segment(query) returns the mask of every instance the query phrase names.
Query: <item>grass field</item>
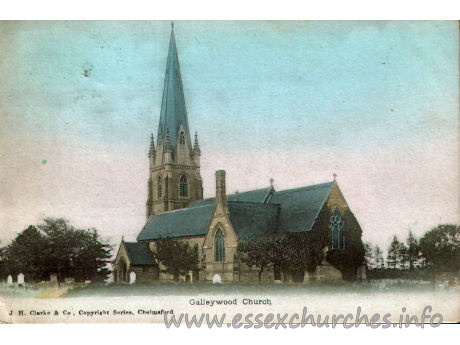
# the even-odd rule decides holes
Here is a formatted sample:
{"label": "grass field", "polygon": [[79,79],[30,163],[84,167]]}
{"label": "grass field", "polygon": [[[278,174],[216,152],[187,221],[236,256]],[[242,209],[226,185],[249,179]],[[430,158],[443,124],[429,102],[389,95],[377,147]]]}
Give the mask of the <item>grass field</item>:
{"label": "grass field", "polygon": [[168,296],[172,295],[183,296],[200,294],[213,295],[232,295],[244,293],[250,295],[294,295],[308,293],[323,294],[358,293],[413,292],[426,292],[435,291],[435,285],[429,282],[417,281],[389,280],[380,280],[367,283],[317,284],[229,284],[214,285],[210,283],[196,283],[192,284],[184,283],[142,283],[130,285],[128,284],[111,284],[107,285],[94,283],[86,286],[77,286],[69,290],[63,297],[115,296]]}

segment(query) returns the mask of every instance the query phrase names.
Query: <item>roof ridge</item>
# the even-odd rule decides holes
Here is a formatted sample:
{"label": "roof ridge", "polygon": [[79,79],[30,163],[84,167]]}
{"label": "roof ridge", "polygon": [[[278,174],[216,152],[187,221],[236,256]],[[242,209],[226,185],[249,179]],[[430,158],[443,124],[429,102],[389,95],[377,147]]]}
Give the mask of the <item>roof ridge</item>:
{"label": "roof ridge", "polygon": [[328,181],[330,182],[326,182],[318,184],[300,187],[287,189],[283,190],[276,191],[273,193],[278,194],[279,194],[287,192],[292,192],[303,191],[307,189],[313,189],[322,187],[334,183],[334,181]]}
{"label": "roof ridge", "polygon": [[[239,195],[240,193],[240,195],[244,193],[259,191],[266,190],[271,188],[271,186],[267,187],[266,187],[254,189],[241,192],[238,192]],[[229,195],[236,195],[236,193],[231,193],[233,194],[226,194]]]}
{"label": "roof ridge", "polygon": [[[170,214],[181,211],[191,210],[207,207],[213,206],[215,205],[205,204],[204,205],[200,205],[187,207],[171,210],[167,211],[154,215],[151,216],[153,217],[157,217],[163,215]],[[150,221],[150,216],[149,219]],[[148,221],[147,222],[148,224]]]}
{"label": "roof ridge", "polygon": [[[238,192],[239,195],[246,193],[248,193],[258,191],[267,190],[271,189],[270,185],[269,187],[260,188],[248,190],[240,192]],[[206,201],[208,200],[215,199],[215,196],[214,196],[200,200],[195,201],[197,202]],[[226,193],[227,197],[230,196],[236,196],[237,193],[229,193],[231,194]]]}
{"label": "roof ridge", "polygon": [[229,199],[228,203],[231,204],[239,204],[253,206],[280,206],[280,204],[278,203],[269,204],[265,203],[256,202],[238,201],[235,200],[231,201]]}

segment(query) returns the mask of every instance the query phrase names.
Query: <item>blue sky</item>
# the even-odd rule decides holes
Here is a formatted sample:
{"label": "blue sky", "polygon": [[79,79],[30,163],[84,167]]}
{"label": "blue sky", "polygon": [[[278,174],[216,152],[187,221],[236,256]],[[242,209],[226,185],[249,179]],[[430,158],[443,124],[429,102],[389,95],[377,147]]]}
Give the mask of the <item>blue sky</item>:
{"label": "blue sky", "polygon": [[[365,239],[385,245],[394,232],[405,238],[408,227],[421,234],[437,223],[458,221],[458,28],[455,22],[179,22],[174,25],[191,132],[198,131],[203,157],[202,172],[206,197],[214,194],[214,170],[227,169],[229,192],[267,186],[270,177],[275,178],[275,187],[282,189],[331,180],[332,173],[337,171],[339,184],[363,228]],[[170,22],[0,22],[0,120],[0,152],[5,163],[1,168],[0,203],[7,212],[0,217],[4,243],[30,223],[38,222],[43,215],[65,216],[77,224],[98,227],[102,234],[114,240],[122,235],[134,237],[143,225],[147,175],[147,152],[150,133],[157,131],[170,29]]]}

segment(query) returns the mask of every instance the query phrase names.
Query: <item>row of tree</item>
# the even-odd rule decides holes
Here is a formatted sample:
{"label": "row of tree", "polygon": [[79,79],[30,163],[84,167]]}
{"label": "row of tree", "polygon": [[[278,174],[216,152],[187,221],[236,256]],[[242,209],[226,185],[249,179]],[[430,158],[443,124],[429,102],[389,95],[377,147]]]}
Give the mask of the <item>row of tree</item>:
{"label": "row of tree", "polygon": [[[344,251],[333,251],[328,253],[328,260],[340,269],[354,268],[365,262],[369,270],[374,271],[417,271],[428,269],[432,271],[456,271],[460,269],[460,225],[439,225],[418,238],[410,231],[406,240],[402,242],[395,235],[387,251],[386,260],[383,251],[378,245],[373,246],[369,243],[364,244],[365,256],[360,256],[359,248],[348,248]],[[237,249],[237,260],[251,267],[256,267],[259,271],[259,281],[266,267],[275,266],[280,270],[291,274],[295,280],[300,280],[304,271],[314,271],[316,267],[324,258],[323,248],[327,244],[327,240],[316,234],[306,232],[294,234],[282,234],[272,237],[240,240]],[[154,255],[166,267],[166,271],[174,275],[175,279],[189,271],[199,267],[198,246],[190,247],[187,243],[173,240],[159,241]],[[352,260],[341,257],[337,261],[337,255],[347,253],[354,259]],[[377,277],[384,278],[388,276],[384,274]],[[348,275],[347,279],[354,279]]]}
{"label": "row of tree", "polygon": [[307,233],[301,233],[299,234],[292,234],[280,235],[268,238],[258,238],[239,241],[237,249],[237,258],[243,263],[251,267],[253,266],[257,267],[259,271],[258,276],[259,282],[263,272],[270,264],[280,269],[279,270],[290,273],[296,281],[303,279],[303,271],[313,271],[316,267],[323,259],[322,246],[315,241],[311,241]]}
{"label": "row of tree", "polygon": [[94,229],[79,229],[68,224],[65,219],[45,218],[42,224],[35,226],[31,225],[17,236],[12,243],[5,247],[0,249],[0,277],[10,274],[14,276],[20,273],[24,274],[29,281],[36,281],[47,280],[53,272],[58,275],[58,281],[62,281],[67,277],[73,277],[76,281],[93,280],[104,280],[110,272],[109,267],[112,247],[100,239],[98,232]]}
{"label": "row of tree", "polygon": [[[274,266],[281,271],[291,274],[294,280],[302,280],[305,271],[314,271],[317,265],[321,263],[324,258],[323,244],[308,233],[299,233],[295,234],[285,234],[269,237],[241,240],[238,242],[237,253],[235,259],[251,267],[257,268],[259,282],[263,272],[270,266]],[[173,275],[176,281],[180,275],[185,275],[188,271],[200,268],[199,267],[198,245],[192,247],[186,242],[176,240],[167,239],[157,242],[156,248],[153,253],[157,260],[161,262],[167,272]],[[362,261],[362,257],[355,260],[358,264]]]}
{"label": "row of tree", "polygon": [[363,264],[365,251],[361,239],[362,231],[355,217],[352,212],[346,211],[343,216],[344,220],[344,236],[347,244],[345,250],[331,250],[327,252],[327,258],[323,249],[332,247],[332,238],[330,229],[331,211],[327,206],[320,213],[312,230],[304,232],[279,234],[269,238],[240,240],[237,249],[238,259],[250,267],[254,266],[259,268],[259,280],[263,271],[268,265],[272,265],[282,271],[291,275],[294,281],[303,281],[304,271],[314,272],[317,266],[325,259],[340,270],[345,280],[356,280],[356,272],[358,267]]}
{"label": "row of tree", "polygon": [[[35,226],[31,225],[17,236],[11,244],[0,249],[0,277],[10,274],[24,273],[28,279],[37,281],[48,279],[51,273],[56,273],[60,282],[66,277],[74,277],[77,281],[92,280],[104,280],[108,274],[112,247],[101,239],[95,229],[79,229],[70,225],[63,219],[46,218],[42,224]],[[345,234],[348,239],[352,236],[359,236],[353,241],[349,241],[346,250],[327,252],[327,260],[342,271],[345,279],[353,279],[358,266],[365,262],[370,270],[407,271],[429,268],[438,271],[458,271],[460,267],[460,225],[440,225],[427,232],[419,240],[410,231],[405,243],[394,237],[387,251],[386,260],[380,247],[365,243],[363,249],[358,224],[351,213],[346,220]],[[325,259],[323,249],[330,245],[330,232],[313,230],[309,232],[282,234],[266,238],[239,240],[236,259],[251,267],[256,266],[259,271],[259,279],[266,268],[272,265],[283,271],[291,274],[295,280],[301,280],[305,271],[312,271]],[[199,259],[198,246],[191,247],[186,242],[171,240],[158,241],[154,255],[176,279],[190,270],[199,269]],[[327,222],[330,214],[324,214],[319,216],[319,221]]]}
{"label": "row of tree", "polygon": [[[324,259],[324,248],[331,246],[331,238],[329,228],[331,209],[325,208],[318,217],[317,226],[310,231],[305,232],[280,234],[261,238],[239,239],[236,256],[234,259],[258,270],[258,276],[260,281],[264,271],[270,266],[276,267],[278,272],[282,271],[291,275],[294,281],[302,281],[305,271],[313,272]],[[348,240],[346,250],[335,250],[327,252],[327,260],[341,271],[345,279],[353,280],[356,276],[356,269],[364,262],[364,249],[361,239],[361,230],[357,221],[352,213],[348,211],[344,214],[345,226],[345,236]],[[198,246],[192,247],[185,242],[165,239],[157,242],[156,249],[153,254],[162,264],[167,272],[173,275],[176,280],[187,272],[199,268]]]}
{"label": "row of tree", "polygon": [[405,242],[405,243],[394,236],[387,250],[386,260],[384,259],[382,250],[378,245],[374,246],[367,242],[364,244],[365,248],[365,257],[367,266],[369,270],[378,269],[405,270],[424,269],[428,268],[440,271],[456,271],[460,269],[460,225],[444,224],[436,227],[427,232],[420,238],[415,237],[411,230]]}

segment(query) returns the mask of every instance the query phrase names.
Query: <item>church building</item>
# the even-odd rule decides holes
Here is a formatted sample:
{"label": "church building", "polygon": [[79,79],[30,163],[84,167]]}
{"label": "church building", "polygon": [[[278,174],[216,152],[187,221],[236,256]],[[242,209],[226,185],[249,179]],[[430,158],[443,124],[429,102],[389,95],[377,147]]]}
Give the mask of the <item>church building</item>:
{"label": "church building", "polygon": [[185,281],[212,281],[216,275],[225,282],[242,282],[259,281],[259,271],[257,267],[245,265],[238,257],[237,248],[239,241],[272,237],[278,234],[310,233],[310,241],[319,241],[323,250],[320,262],[314,270],[302,272],[301,278],[296,280],[291,273],[282,271],[273,265],[265,269],[261,275],[261,282],[283,281],[338,280],[353,277],[362,262],[361,230],[340,190],[335,177],[333,181],[294,189],[277,191],[271,183],[266,188],[226,195],[226,171],[218,170],[215,174],[216,182],[215,197],[203,200],[203,190],[200,172],[200,160],[201,152],[196,131],[192,139],[190,132],[174,32],[172,27],[168,53],[161,108],[161,112],[156,141],[152,134],[148,156],[149,166],[148,189],[146,207],[146,223],[138,235],[137,242],[121,242],[113,266],[114,280],[120,282],[129,281],[130,272],[135,272],[137,281],[172,281],[173,277],[155,257],[154,253],[158,242],[171,239],[188,242],[191,247],[198,245],[199,266],[179,278]]}

